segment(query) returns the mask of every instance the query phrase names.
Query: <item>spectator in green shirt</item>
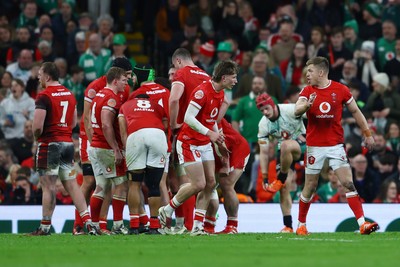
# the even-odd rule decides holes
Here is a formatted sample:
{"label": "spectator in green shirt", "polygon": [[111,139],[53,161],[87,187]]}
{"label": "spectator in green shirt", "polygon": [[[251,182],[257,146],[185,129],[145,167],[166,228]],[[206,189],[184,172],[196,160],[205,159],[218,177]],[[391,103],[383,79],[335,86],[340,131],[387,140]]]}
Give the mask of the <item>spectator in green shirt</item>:
{"label": "spectator in green shirt", "polygon": [[334,171],[330,168],[329,167],[328,176],[328,182],[322,185],[317,191],[318,198],[321,203],[328,203],[329,199],[331,199],[337,192],[338,187],[339,183],[338,177],[335,175]]}

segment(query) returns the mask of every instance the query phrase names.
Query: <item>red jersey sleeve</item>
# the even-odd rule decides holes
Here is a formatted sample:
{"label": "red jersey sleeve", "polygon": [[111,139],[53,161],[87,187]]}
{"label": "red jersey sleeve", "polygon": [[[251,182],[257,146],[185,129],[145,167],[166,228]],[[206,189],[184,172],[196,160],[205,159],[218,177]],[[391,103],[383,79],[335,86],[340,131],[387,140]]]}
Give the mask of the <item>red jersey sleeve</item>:
{"label": "red jersey sleeve", "polygon": [[35,108],[37,109],[41,109],[48,110],[51,105],[51,101],[47,95],[43,94],[39,94],[36,99],[35,104]]}
{"label": "red jersey sleeve", "polygon": [[189,103],[194,105],[195,106],[199,109],[202,109],[206,101],[207,97],[204,90],[200,87],[194,90],[191,97],[190,96],[190,101]]}
{"label": "red jersey sleeve", "polygon": [[307,99],[307,101],[311,93],[310,90],[311,87],[309,86],[307,86],[303,88],[299,94],[299,97],[303,97]]}

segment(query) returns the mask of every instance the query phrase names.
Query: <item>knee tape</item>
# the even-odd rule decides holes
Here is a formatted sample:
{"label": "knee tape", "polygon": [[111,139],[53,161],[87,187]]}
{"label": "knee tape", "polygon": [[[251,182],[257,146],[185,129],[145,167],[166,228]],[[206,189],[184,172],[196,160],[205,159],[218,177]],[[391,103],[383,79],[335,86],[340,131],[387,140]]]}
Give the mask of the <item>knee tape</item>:
{"label": "knee tape", "polygon": [[107,188],[111,186],[111,180],[105,178],[101,176],[100,177],[96,177],[96,186],[101,187],[102,189],[101,191],[93,194],[94,195],[98,196],[102,198],[104,198],[105,192],[107,189]]}
{"label": "knee tape", "polygon": [[212,193],[211,194],[211,198],[209,199],[214,200],[219,200],[218,194],[216,189],[213,189]]}
{"label": "knee tape", "polygon": [[159,187],[161,178],[163,174],[164,169],[162,168],[146,168],[145,183],[149,190],[148,195],[148,197],[159,197],[160,195],[160,191]]}

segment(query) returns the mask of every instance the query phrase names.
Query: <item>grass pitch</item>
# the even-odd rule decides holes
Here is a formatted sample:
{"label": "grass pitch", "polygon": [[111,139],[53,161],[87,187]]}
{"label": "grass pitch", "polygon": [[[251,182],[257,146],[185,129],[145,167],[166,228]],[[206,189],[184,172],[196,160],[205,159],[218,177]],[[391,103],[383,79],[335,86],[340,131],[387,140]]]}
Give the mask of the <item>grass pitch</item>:
{"label": "grass pitch", "polygon": [[69,234],[54,234],[50,236],[31,237],[20,234],[0,234],[0,266],[4,267],[33,266],[57,267],[66,266],[78,267],[83,266],[107,267],[140,266],[168,267],[193,266],[209,267],[214,266],[232,266],[251,267],[272,266],[282,267],[287,266],[294,267],[333,266],[337,267],[354,266],[358,267],[379,266],[391,267],[399,264],[398,248],[400,244],[400,232],[386,232],[384,233],[374,233],[368,236],[362,236],[356,233],[314,233],[306,237],[300,237],[293,234],[251,234],[221,235],[190,237],[189,235],[173,236],[73,236]]}

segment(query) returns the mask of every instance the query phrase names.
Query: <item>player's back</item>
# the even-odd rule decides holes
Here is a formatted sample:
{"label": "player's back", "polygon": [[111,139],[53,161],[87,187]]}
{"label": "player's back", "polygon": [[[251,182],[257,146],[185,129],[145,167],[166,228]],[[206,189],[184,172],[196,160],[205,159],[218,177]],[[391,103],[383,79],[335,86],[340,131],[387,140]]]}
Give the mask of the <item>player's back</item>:
{"label": "player's back", "polygon": [[46,109],[47,111],[42,134],[37,141],[41,142],[72,142],[72,128],[76,125],[73,125],[76,107],[76,100],[72,92],[62,85],[57,85],[55,86],[49,86],[43,91],[39,93],[36,99],[36,108]]}
{"label": "player's back", "polygon": [[146,128],[156,128],[164,131],[165,129],[163,122],[163,118],[166,118],[167,115],[165,111],[162,106],[157,103],[157,101],[150,99],[135,98],[130,100],[123,104],[120,110],[120,114],[123,114],[127,122],[128,130],[128,135],[138,130]]}
{"label": "player's back", "polygon": [[150,83],[143,84],[137,89],[133,91],[129,97],[129,100],[135,99],[135,97],[141,94],[145,94],[148,95],[151,100],[156,101],[159,105],[163,107],[167,115],[169,114],[169,100],[170,92],[168,89],[161,85],[153,82],[148,82]]}
{"label": "player's back", "polygon": [[179,111],[177,121],[179,124],[183,123],[185,113],[189,104],[190,97],[195,88],[204,82],[210,80],[211,77],[203,70],[196,66],[187,66],[178,70],[175,74],[173,79],[172,84],[177,83],[183,85],[184,91],[179,101]]}

